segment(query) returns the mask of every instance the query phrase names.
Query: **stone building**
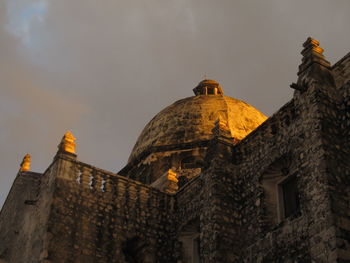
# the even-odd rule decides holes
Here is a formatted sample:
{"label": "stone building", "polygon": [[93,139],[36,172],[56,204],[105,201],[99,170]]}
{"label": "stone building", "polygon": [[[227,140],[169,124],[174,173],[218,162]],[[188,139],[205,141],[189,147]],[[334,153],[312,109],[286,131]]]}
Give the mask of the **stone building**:
{"label": "stone building", "polygon": [[26,155],[0,214],[0,262],[36,263],[41,262],[117,262],[147,263],[279,262],[350,262],[350,53],[332,66],[323,56],[323,51],[316,40],[309,38],[305,43],[296,83],[290,85],[295,91],[292,99],[273,115],[268,118],[253,107],[239,100],[224,96],[222,87],[216,81],[204,80],[194,89],[195,95],[178,101],[163,110],[150,121],[140,135],[125,167],[118,173],[109,172],[77,160],[73,134],[66,133],[51,164],[43,173],[30,172],[30,156]]}

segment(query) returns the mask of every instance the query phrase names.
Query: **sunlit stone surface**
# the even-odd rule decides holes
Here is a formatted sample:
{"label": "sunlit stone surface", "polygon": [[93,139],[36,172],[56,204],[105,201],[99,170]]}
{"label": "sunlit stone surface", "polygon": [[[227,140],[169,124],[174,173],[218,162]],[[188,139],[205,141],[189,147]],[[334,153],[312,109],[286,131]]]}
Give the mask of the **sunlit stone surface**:
{"label": "sunlit stone surface", "polygon": [[22,162],[21,165],[20,171],[29,171],[30,169],[31,162],[31,158],[30,154],[26,154],[24,157]]}
{"label": "sunlit stone surface", "polygon": [[[210,94],[212,95],[198,93],[198,95],[180,100],[167,107],[155,116],[146,126],[139,137],[130,156],[129,161],[134,159],[145,150],[150,147],[164,145],[170,145],[211,139],[213,136],[213,130],[215,125],[215,121],[220,118],[227,123],[232,137],[238,140],[241,140],[268,118],[252,106],[240,100],[219,94]],[[218,83],[212,80],[204,80],[197,86],[219,86]]]}
{"label": "sunlit stone surface", "polygon": [[63,263],[72,262],[97,263],[225,263],[286,262],[321,263],[350,261],[350,108],[350,53],[332,66],[326,59],[318,42],[309,37],[303,46],[302,59],[295,82],[290,85],[294,90],[293,98],[268,118],[253,107],[239,100],[224,96],[224,91],[217,81],[204,79],[193,90],[196,96],[179,100],[156,115],[143,130],[125,167],[117,173],[105,171],[79,160],[75,148],[75,139],[70,131],[65,134],[51,163],[41,174],[30,171],[30,157],[26,155],[0,214],[0,263]]}

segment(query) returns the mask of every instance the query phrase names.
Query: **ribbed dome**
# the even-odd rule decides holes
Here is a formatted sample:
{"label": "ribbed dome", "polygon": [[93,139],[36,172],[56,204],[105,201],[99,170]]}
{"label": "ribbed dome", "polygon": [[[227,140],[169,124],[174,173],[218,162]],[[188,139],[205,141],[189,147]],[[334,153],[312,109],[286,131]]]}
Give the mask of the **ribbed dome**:
{"label": "ribbed dome", "polygon": [[184,143],[206,140],[213,138],[213,129],[215,126],[215,122],[219,119],[226,122],[233,138],[241,140],[268,118],[265,115],[250,105],[242,101],[216,93],[215,95],[203,95],[198,89],[209,86],[217,87],[222,92],[220,85],[216,82],[211,80],[203,80],[194,90],[197,96],[190,97],[177,101],[164,109],[153,118],[144,128],[135,145],[129,158],[129,162],[135,159],[145,150],[153,146],[174,145]]}

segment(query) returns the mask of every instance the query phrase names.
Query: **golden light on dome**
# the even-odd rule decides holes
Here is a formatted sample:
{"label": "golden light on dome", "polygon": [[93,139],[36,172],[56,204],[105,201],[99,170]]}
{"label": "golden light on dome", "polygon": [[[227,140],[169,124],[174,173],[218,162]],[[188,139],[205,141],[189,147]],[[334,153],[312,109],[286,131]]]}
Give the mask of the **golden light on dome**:
{"label": "golden light on dome", "polygon": [[217,126],[221,129],[227,131],[227,133],[236,142],[241,140],[254,130],[268,118],[255,108],[241,100],[225,96],[222,88],[220,84],[214,80],[204,79],[193,90],[196,96],[185,98],[175,102],[158,113],[145,127],[141,133],[133,149],[129,158],[129,162],[135,160],[145,152],[153,147],[159,147],[163,145],[172,145],[187,144],[195,142],[211,140],[215,135],[213,132]]}
{"label": "golden light on dome", "polygon": [[226,121],[219,115],[218,119],[216,120],[215,125],[219,127],[220,129],[225,130],[229,130],[228,123],[227,121]]}

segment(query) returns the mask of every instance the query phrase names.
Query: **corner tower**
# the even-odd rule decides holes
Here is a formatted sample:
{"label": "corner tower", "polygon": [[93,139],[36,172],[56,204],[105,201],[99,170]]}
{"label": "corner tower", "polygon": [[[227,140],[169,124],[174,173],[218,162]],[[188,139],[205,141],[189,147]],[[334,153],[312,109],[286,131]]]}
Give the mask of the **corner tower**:
{"label": "corner tower", "polygon": [[141,133],[132,151],[127,164],[119,173],[130,178],[149,184],[154,182],[170,169],[172,169],[182,181],[186,182],[199,174],[204,166],[205,162],[205,158],[209,142],[217,135],[215,127],[219,125],[226,130],[225,135],[230,143],[235,143],[241,140],[268,118],[252,106],[240,100],[225,96],[222,88],[220,84],[214,80],[204,79],[193,89],[195,96],[185,98],[177,101],[164,109],[153,118],[145,127]]}

